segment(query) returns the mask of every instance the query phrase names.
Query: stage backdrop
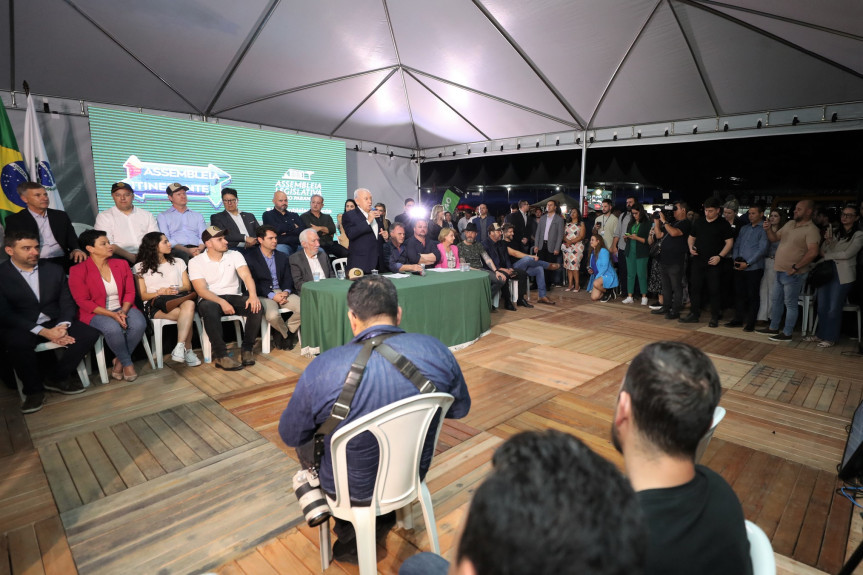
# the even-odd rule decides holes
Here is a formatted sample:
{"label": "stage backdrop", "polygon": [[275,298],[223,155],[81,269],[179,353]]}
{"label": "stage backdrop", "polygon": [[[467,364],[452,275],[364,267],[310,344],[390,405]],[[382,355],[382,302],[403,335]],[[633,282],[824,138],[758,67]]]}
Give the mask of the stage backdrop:
{"label": "stage backdrop", "polygon": [[135,190],[135,204],[156,215],[171,206],[165,191],[170,183],[179,182],[188,187],[189,209],[202,213],[208,223],[210,214],[224,210],[220,192],[227,187],[238,190],[239,210],[252,213],[260,220],[263,212],[272,208],[272,196],[277,189],[288,195],[288,209],[299,214],[308,210],[311,195],[319,194],[324,197],[324,212],[335,216],[342,212],[347,192],[345,142],[318,138],[101,108],[90,106],[89,111],[98,206],[100,211],[114,205],[110,193],[112,183],[123,180]]}

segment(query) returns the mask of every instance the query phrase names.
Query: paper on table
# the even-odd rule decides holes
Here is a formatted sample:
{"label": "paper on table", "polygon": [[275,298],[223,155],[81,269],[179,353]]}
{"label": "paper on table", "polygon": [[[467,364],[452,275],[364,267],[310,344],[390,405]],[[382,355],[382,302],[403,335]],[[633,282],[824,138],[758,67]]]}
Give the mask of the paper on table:
{"label": "paper on table", "polygon": [[455,272],[462,271],[458,268],[427,268],[426,271],[441,272]]}
{"label": "paper on table", "polygon": [[410,277],[411,274],[401,273],[390,273],[386,274],[382,274],[386,277],[391,278],[403,278]]}

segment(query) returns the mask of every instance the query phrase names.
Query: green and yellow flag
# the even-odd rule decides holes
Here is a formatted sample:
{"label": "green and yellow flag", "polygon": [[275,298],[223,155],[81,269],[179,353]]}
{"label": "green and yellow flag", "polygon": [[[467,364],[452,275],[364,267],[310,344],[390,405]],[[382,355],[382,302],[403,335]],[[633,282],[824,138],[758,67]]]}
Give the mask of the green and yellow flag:
{"label": "green and yellow flag", "polygon": [[20,183],[28,181],[28,175],[13,131],[4,104],[0,100],[0,189],[0,220],[5,226],[5,220],[8,215],[21,211],[25,206],[18,194],[17,189]]}

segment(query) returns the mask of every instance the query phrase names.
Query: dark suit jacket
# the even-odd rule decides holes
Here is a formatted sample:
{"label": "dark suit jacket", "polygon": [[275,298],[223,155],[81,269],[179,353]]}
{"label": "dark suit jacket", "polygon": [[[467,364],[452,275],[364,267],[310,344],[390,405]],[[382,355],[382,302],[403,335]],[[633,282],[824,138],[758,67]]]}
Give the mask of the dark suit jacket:
{"label": "dark suit jacket", "polygon": [[245,225],[246,230],[240,230],[227,210],[210,215],[210,224],[229,231],[226,237],[230,247],[236,247],[238,243],[245,243],[245,236],[256,237],[256,230],[260,225],[253,214],[245,212],[240,212],[241,218]]}
{"label": "dark suit jacket", "polygon": [[[314,281],[313,275],[306,256],[305,251],[301,249],[290,256],[289,260],[293,282],[295,287],[296,293],[300,294],[303,283]],[[333,277],[333,273],[327,255],[323,250],[319,250],[317,255],[319,263],[324,272],[325,278]]]}
{"label": "dark suit jacket", "polygon": [[[48,208],[47,213],[50,228],[57,242],[67,256],[74,250],[79,249],[77,237],[69,217],[65,211]],[[38,235],[39,231],[37,222],[27,208],[6,217],[5,224],[6,233],[13,230],[22,230],[29,231]]]}
{"label": "dark suit jacket", "polygon": [[[507,215],[505,221],[513,225],[513,241],[517,242],[519,245],[523,246],[522,241],[523,237],[528,237],[528,227],[530,222],[525,223],[525,219],[521,211],[517,211]],[[532,216],[528,215],[528,220],[533,219]]]}
{"label": "dark suit jacket", "polygon": [[[347,269],[360,268],[366,275],[373,269],[380,269],[380,263],[383,241],[380,234],[376,238],[372,228],[363,214],[358,208],[344,213],[342,217],[342,226],[349,240],[347,264]],[[382,219],[378,216],[377,221],[379,232],[383,229]]]}
{"label": "dark suit jacket", "polygon": [[28,332],[39,324],[35,323],[41,312],[50,317],[52,326],[62,322],[74,322],[77,318],[78,309],[70,292],[64,271],[60,266],[49,262],[41,262],[38,267],[40,296],[38,300],[29,286],[10,260],[0,264],[0,324],[6,328]]}
{"label": "dark suit jacket", "polygon": [[[256,285],[256,291],[259,297],[266,298],[271,289],[272,281],[272,276],[262,253],[260,247],[252,247],[246,251],[244,255],[250,272]],[[272,253],[275,259],[276,274],[278,279],[278,284],[281,289],[292,293],[295,291],[294,284],[291,273],[291,267],[287,256],[283,253],[277,250]]]}

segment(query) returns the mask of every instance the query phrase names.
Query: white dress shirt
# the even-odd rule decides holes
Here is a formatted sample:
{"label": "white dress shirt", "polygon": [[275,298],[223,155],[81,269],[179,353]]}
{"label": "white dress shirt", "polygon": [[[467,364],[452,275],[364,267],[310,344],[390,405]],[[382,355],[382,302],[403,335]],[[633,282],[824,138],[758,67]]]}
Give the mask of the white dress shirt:
{"label": "white dress shirt", "polygon": [[139,247],[144,235],[151,232],[159,231],[155,217],[148,211],[133,206],[131,213],[125,214],[115,206],[98,214],[94,228],[105,231],[110,243],[119,247],[133,254],[137,254]]}

